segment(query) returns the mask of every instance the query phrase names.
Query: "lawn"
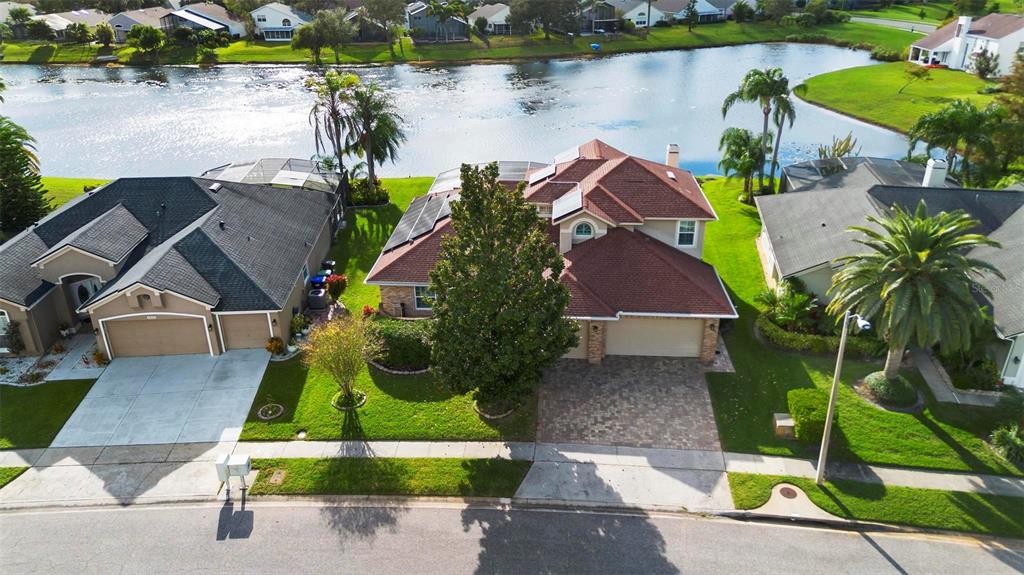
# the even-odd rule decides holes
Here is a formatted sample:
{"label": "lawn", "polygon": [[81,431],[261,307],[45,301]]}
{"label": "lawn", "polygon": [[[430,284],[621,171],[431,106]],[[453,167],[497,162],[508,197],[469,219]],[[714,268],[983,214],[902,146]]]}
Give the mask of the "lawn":
{"label": "lawn", "polygon": [[28,467],[0,467],[0,489],[15,479],[28,469]]}
{"label": "lawn", "polygon": [[84,186],[98,186],[106,183],[110,180],[82,178],[46,177],[42,177],[42,184],[47,193],[47,198],[50,200],[52,208],[58,208],[70,200],[83,193]]}
{"label": "lawn", "polygon": [[[688,32],[685,26],[653,29],[647,38],[626,35],[621,37],[579,38],[572,44],[560,37],[544,38],[542,33],[524,37],[494,37],[487,44],[475,36],[471,42],[447,45],[414,44],[406,37],[393,58],[384,44],[354,44],[345,48],[337,61],[343,64],[413,62],[449,62],[559,57],[594,54],[589,45],[594,41],[601,43],[601,53],[613,53],[694,48],[780,41],[799,31],[769,23],[738,23],[730,22],[695,27],[694,32]],[[97,55],[116,54],[122,63],[154,63],[153,59],[140,57],[133,48],[121,47],[106,49],[93,45],[85,46],[51,45],[34,42],[8,42],[0,46],[6,63],[88,63]],[[918,35],[896,29],[862,23],[844,23],[817,27],[809,32],[826,35],[833,42],[848,45],[864,44],[898,50],[906,48]],[[308,50],[293,51],[288,43],[238,41],[217,50],[218,62],[223,63],[284,63],[307,62],[312,60]],[[194,51],[167,48],[154,62],[164,64],[189,64],[195,61]],[[328,64],[336,62],[333,50],[323,50],[322,61]]]}
{"label": "lawn", "polygon": [[730,473],[728,477],[734,503],[738,509],[754,509],[766,503],[775,484],[784,482],[799,486],[819,508],[840,517],[857,520],[898,524],[933,529],[939,529],[1018,537],[1024,537],[1024,498],[892,486],[843,480],[831,481],[820,487],[808,478]]}
{"label": "lawn", "polygon": [[[903,4],[893,4],[888,7],[875,10],[856,10],[850,11],[851,15],[864,17],[915,22],[937,25],[946,19],[947,15],[953,8],[953,2],[947,1],[934,1],[925,3]],[[919,16],[922,9],[926,13],[923,19]]]}
{"label": "lawn", "polygon": [[[817,450],[798,442],[774,437],[772,413],[787,411],[786,393],[789,389],[804,387],[830,388],[834,357],[814,357],[771,350],[754,339],[751,329],[759,309],[754,297],[765,288],[754,240],[761,228],[756,209],[738,202],[739,180],[712,179],[705,181],[703,187],[721,220],[709,226],[704,259],[715,265],[728,287],[740,316],[724,336],[737,373],[707,373],[707,377],[721,441],[727,451],[814,458]],[[904,373],[927,394],[927,407],[921,414],[904,414],[880,410],[860,398],[849,386],[857,379],[880,368],[881,363],[846,360],[838,402],[838,424],[833,435],[832,458],[839,460],[877,464],[1013,475],[1024,475],[1023,471],[998,456],[983,440],[1004,414],[997,411],[935,403],[915,371]]]}
{"label": "lawn", "polygon": [[900,94],[899,90],[906,82],[904,76],[905,62],[894,62],[878,65],[853,68],[822,74],[808,79],[796,92],[803,100],[873,123],[906,133],[919,117],[957,99],[970,99],[980,106],[992,103],[994,96],[977,92],[990,84],[972,75],[960,71],[937,69],[931,71],[932,81],[913,83]]}
{"label": "lawn", "polygon": [[[439,459],[336,458],[332,459],[255,459],[252,466],[261,471],[249,493],[253,495],[338,494],[486,497],[512,497],[532,464],[528,461],[514,461],[495,459]],[[275,471],[284,471],[283,481],[277,485],[270,483]]]}
{"label": "lawn", "polygon": [[51,442],[94,383],[94,379],[53,382],[29,387],[17,387],[6,385],[0,385],[0,449],[48,447]]}

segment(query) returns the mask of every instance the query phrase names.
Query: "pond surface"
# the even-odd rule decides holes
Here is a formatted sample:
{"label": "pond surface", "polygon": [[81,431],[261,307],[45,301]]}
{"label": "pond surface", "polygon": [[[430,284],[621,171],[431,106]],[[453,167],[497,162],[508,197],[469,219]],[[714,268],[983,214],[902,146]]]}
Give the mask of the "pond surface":
{"label": "pond surface", "polygon": [[[792,44],[762,44],[745,46],[624,55],[594,59],[432,67],[402,66],[354,69],[364,80],[375,79],[392,91],[406,123],[408,139],[396,164],[386,164],[380,173],[391,176],[432,175],[462,163],[501,159],[549,161],[555,154],[591,138],[600,138],[628,153],[662,161],[667,142],[680,143],[682,166],[699,174],[716,173],[718,139],[724,128],[734,125],[760,131],[761,115],[755,104],[738,104],[724,121],[720,109],[724,96],[735,89],[745,72],[754,67],[781,66],[794,86],[810,76],[837,69],[871,64],[868,53],[828,46]],[[207,70],[180,66],[154,69],[23,66],[0,66],[9,89],[0,111],[26,127],[37,140],[44,174],[87,177],[193,175],[228,162],[267,156],[309,157],[313,152],[313,135],[307,119],[312,97],[301,84],[314,71],[304,66],[228,66]],[[798,101],[796,125],[784,132],[783,164],[816,157],[817,146],[852,131],[865,155],[899,157],[906,153],[905,137]]]}

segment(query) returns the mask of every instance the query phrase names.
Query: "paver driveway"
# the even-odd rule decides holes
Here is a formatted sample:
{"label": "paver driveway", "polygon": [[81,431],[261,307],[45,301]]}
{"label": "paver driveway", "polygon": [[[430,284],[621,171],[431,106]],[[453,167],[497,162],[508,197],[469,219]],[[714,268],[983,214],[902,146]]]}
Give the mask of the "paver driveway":
{"label": "paver driveway", "polygon": [[186,355],[155,357],[120,358],[111,362],[52,443],[52,447],[158,444],[228,441],[237,440],[269,360],[269,353],[263,350],[234,350],[217,357],[206,355]]}
{"label": "paver driveway", "polygon": [[657,448],[701,450],[721,450],[709,395],[703,373],[697,360],[676,358],[609,356],[599,365],[591,365],[582,360],[561,360],[546,373],[539,394],[538,441],[552,443],[576,443]]}

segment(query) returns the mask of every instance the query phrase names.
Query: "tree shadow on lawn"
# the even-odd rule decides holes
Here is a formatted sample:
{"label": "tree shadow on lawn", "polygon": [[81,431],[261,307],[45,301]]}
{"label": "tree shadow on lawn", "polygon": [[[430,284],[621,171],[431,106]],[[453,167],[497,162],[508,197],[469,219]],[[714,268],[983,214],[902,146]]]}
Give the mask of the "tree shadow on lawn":
{"label": "tree shadow on lawn", "polygon": [[390,202],[387,206],[361,209],[349,208],[346,214],[346,227],[339,232],[337,240],[331,251],[332,258],[338,261],[343,269],[348,269],[354,263],[358,269],[368,271],[377,258],[380,250],[386,242],[404,212]]}
{"label": "tree shadow on lawn", "polygon": [[49,62],[53,57],[56,51],[56,46],[48,44],[46,45],[40,46],[34,49],[27,59],[27,62],[31,64],[44,64]]}
{"label": "tree shadow on lawn", "polygon": [[368,367],[369,376],[375,386],[392,398],[407,402],[430,403],[447,401],[458,395],[442,383],[429,372],[424,374],[410,375],[395,375],[389,374],[372,367]]}

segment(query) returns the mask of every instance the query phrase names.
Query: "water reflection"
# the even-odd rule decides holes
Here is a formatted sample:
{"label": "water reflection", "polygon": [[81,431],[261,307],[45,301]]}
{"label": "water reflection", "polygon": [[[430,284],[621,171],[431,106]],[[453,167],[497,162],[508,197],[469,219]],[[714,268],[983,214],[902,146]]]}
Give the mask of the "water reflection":
{"label": "water reflection", "polygon": [[[721,102],[750,67],[781,66],[794,84],[828,70],[871,64],[866,53],[827,46],[767,44],[698,50],[625,55],[596,59],[437,67],[394,66],[351,69],[365,80],[379,81],[394,94],[409,136],[397,164],[383,167],[383,175],[433,174],[461,163],[501,159],[546,160],[570,146],[597,137],[632,154],[661,160],[667,142],[680,143],[682,165],[700,174],[716,172],[718,136],[728,125],[760,130],[761,116],[755,105],[737,105],[726,120],[721,119]],[[149,175],[194,174],[230,161],[265,156],[311,156],[314,145],[307,118],[312,97],[302,83],[317,71],[307,66],[226,66],[203,70],[194,67],[118,68],[7,66],[1,71],[10,87],[4,111],[35,135],[46,174],[105,177]],[[866,154],[893,157],[905,154],[904,137],[797,101],[797,124],[786,132],[780,155],[784,164],[816,156],[817,146],[852,131]]]}

